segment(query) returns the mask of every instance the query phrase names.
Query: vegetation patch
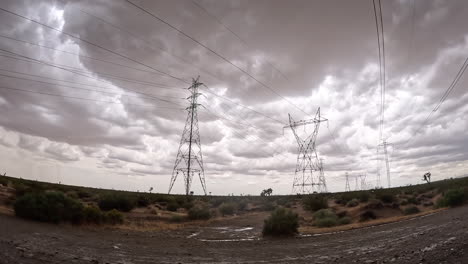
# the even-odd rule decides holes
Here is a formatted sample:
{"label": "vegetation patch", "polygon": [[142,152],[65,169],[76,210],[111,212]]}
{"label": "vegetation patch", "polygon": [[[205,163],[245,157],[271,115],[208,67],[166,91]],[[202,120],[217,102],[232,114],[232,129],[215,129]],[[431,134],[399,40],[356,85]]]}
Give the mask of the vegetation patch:
{"label": "vegetation patch", "polygon": [[317,195],[307,195],[302,198],[302,202],[304,209],[314,212],[319,210],[328,208],[328,201],[325,197]]}
{"label": "vegetation patch", "polygon": [[54,192],[28,193],[17,199],[14,205],[15,214],[20,217],[39,221],[56,223],[65,222],[79,223],[84,219],[83,209],[83,205],[78,201],[66,196],[61,192]]}
{"label": "vegetation patch", "polygon": [[403,213],[406,215],[416,214],[420,212],[421,211],[417,208],[419,207],[413,206],[410,207],[406,208],[403,211]]}
{"label": "vegetation patch", "polygon": [[224,203],[220,205],[219,210],[222,216],[231,215],[233,215],[235,213],[236,209],[236,204],[235,204],[231,202],[227,202],[229,203]]}
{"label": "vegetation patch", "polygon": [[330,209],[322,209],[320,210],[315,212],[313,216],[314,218],[314,224],[318,227],[330,227],[338,225],[338,216]]}
{"label": "vegetation patch", "polygon": [[188,212],[188,218],[191,220],[206,220],[211,218],[211,214],[209,208],[208,208],[204,206],[193,206]]}
{"label": "vegetation patch", "polygon": [[280,208],[275,209],[271,214],[264,222],[262,233],[265,236],[292,236],[298,233],[299,222],[298,219],[298,215],[290,210],[282,207],[278,207]]}
{"label": "vegetation patch", "polygon": [[134,208],[136,204],[135,200],[133,199],[129,196],[125,194],[121,193],[110,193],[112,194],[107,194],[100,197],[98,204],[100,209],[106,211],[108,211],[114,209],[125,212],[128,212]]}
{"label": "vegetation patch", "polygon": [[453,207],[461,205],[467,201],[468,197],[466,190],[460,189],[451,189],[444,193],[442,198],[437,201],[437,207]]}
{"label": "vegetation patch", "polygon": [[377,218],[376,214],[372,211],[370,210],[368,210],[364,212],[360,215],[360,221],[362,222],[375,219]]}

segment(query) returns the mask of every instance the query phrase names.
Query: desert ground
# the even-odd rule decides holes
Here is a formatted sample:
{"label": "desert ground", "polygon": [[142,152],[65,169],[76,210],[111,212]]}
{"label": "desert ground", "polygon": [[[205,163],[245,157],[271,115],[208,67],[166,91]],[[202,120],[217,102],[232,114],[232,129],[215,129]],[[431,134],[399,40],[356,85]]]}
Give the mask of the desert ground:
{"label": "desert ground", "polygon": [[398,222],[340,232],[311,235],[299,235],[294,238],[270,239],[261,237],[261,226],[243,226],[242,221],[238,222],[228,219],[214,223],[209,226],[189,227],[168,231],[140,231],[116,229],[109,229],[40,223],[0,214],[0,263],[451,263],[468,263],[468,207],[464,206]]}

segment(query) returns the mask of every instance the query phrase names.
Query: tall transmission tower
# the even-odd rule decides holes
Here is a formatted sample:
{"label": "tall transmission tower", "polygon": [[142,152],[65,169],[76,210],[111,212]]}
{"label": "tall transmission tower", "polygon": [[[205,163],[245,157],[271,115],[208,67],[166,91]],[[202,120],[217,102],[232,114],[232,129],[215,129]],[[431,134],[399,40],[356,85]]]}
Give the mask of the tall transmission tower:
{"label": "tall transmission tower", "polygon": [[198,92],[199,85],[203,85],[199,81],[199,75],[197,78],[192,80],[192,84],[188,89],[191,94],[187,99],[189,100],[190,104],[187,108],[188,113],[184,129],[182,135],[171,179],[168,193],[170,193],[173,187],[179,173],[183,173],[186,195],[190,195],[190,189],[192,182],[193,176],[198,174],[205,196],[207,194],[206,189],[204,170],[199,130],[197,109],[200,104],[198,104],[198,97],[202,94]]}
{"label": "tall transmission tower", "polygon": [[349,176],[347,171],[345,174],[346,178],[345,191],[346,192],[347,192],[351,191],[349,181]]}
{"label": "tall transmission tower", "polygon": [[327,188],[326,181],[324,173],[323,160],[323,158],[320,158],[319,169],[320,170],[319,177],[319,182],[320,192],[328,192]]}
{"label": "tall transmission tower", "polygon": [[[324,187],[325,179],[323,174],[323,181],[320,175],[321,167],[316,150],[316,140],[319,128],[321,122],[327,121],[327,119],[321,117],[320,112],[320,108],[318,108],[315,118],[307,120],[294,121],[289,113],[289,125],[286,125],[284,128],[290,127],[295,137],[298,144],[298,154],[295,172],[295,177],[293,183],[292,192],[306,194],[304,193],[322,192],[326,190],[326,184]],[[304,127],[311,124],[315,125],[312,133],[304,139],[298,135],[297,127]],[[316,172],[320,172],[318,176]]]}
{"label": "tall transmission tower", "polygon": [[382,140],[384,141],[379,145],[379,147],[383,147],[384,156],[386,165],[386,172],[387,176],[388,188],[392,187],[391,186],[390,169],[389,161],[388,159],[388,155],[387,146],[394,145],[390,143],[389,144],[386,140]]}

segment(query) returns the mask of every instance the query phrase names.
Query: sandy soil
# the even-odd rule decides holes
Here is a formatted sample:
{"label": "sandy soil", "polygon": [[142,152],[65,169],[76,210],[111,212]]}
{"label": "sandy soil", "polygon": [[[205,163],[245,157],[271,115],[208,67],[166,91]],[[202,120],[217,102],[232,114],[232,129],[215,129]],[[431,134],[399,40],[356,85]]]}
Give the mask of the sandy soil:
{"label": "sandy soil", "polygon": [[[75,227],[64,225],[55,225],[28,221],[5,215],[0,215],[0,263],[390,263],[468,263],[468,206],[447,210],[405,221],[329,234],[301,236],[288,239],[263,239],[259,237],[261,224],[253,226],[231,219],[215,222],[208,226],[183,228],[178,230],[145,232],[111,229]],[[256,217],[262,218],[261,214]]]}

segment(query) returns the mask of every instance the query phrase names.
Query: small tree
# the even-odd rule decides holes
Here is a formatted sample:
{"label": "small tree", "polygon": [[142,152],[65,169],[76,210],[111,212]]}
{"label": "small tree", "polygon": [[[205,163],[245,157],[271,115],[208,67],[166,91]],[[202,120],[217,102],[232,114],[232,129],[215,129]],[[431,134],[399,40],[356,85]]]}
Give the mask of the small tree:
{"label": "small tree", "polygon": [[431,180],[431,174],[432,173],[428,172],[424,174],[423,177],[423,181],[425,181],[429,184]]}
{"label": "small tree", "polygon": [[150,187],[149,192],[150,193],[152,193],[153,189],[153,187]]}
{"label": "small tree", "polygon": [[261,193],[260,195],[263,196],[271,196],[272,192],[273,192],[272,188],[267,188],[269,189],[264,189]]}
{"label": "small tree", "polygon": [[262,233],[265,236],[288,236],[295,235],[298,231],[299,223],[298,219],[298,215],[290,210],[281,207],[273,211],[269,218],[264,221],[264,225]]}

